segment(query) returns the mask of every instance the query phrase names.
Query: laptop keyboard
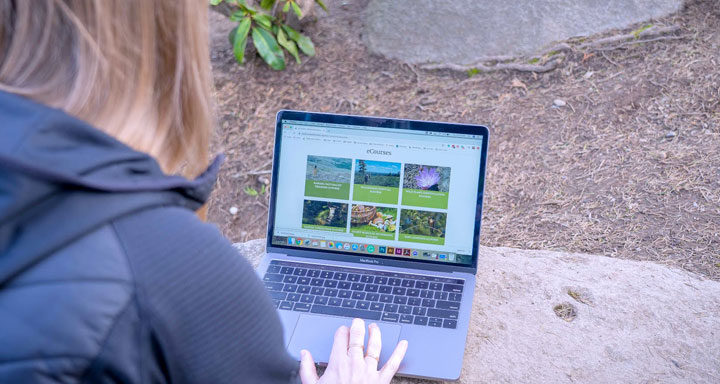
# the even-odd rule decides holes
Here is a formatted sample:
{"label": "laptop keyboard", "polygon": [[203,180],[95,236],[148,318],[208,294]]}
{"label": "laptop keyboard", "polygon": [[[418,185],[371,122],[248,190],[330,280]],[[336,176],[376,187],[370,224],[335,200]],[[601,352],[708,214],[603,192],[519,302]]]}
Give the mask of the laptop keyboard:
{"label": "laptop keyboard", "polygon": [[464,282],[464,280],[402,273],[272,260],[263,278],[266,287],[269,291],[275,305],[280,310],[303,312],[397,323],[456,329]]}

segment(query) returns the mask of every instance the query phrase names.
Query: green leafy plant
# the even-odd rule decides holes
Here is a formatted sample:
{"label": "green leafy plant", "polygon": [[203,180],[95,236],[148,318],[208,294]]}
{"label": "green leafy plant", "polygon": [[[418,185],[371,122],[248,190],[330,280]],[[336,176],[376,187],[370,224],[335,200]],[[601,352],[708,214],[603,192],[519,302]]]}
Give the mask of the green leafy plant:
{"label": "green leafy plant", "polygon": [[246,186],[244,190],[245,195],[253,196],[264,195],[267,193],[267,189],[265,185],[262,185],[260,191],[257,191],[254,187],[250,186]]}
{"label": "green leafy plant", "polygon": [[[300,20],[305,16],[297,0],[258,0],[260,4],[251,4],[251,0],[210,0],[211,5],[222,9],[221,13],[228,15],[231,20],[237,22],[238,26],[231,31],[229,36],[235,58],[240,65],[244,61],[248,38],[252,38],[252,42],[258,53],[269,66],[276,70],[282,70],[286,68],[285,52],[289,53],[299,65],[301,61],[300,52],[308,56],[315,56],[315,48],[311,39],[291,27],[287,23],[288,14],[292,11]],[[322,0],[311,0],[326,11],[327,7]]]}
{"label": "green leafy plant", "polygon": [[634,35],[635,39],[639,39],[641,33],[653,27],[653,25],[651,24],[647,24],[636,30],[631,33]]}

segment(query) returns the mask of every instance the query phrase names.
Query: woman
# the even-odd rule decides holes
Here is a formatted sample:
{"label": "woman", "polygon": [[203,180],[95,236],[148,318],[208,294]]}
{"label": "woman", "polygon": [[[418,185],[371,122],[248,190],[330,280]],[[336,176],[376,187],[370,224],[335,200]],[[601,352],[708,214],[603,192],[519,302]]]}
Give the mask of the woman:
{"label": "woman", "polygon": [[[400,343],[386,367],[376,370],[381,338],[377,327],[370,325],[367,352],[362,343],[365,327],[360,319],[336,331],[333,353],[325,376],[318,378],[311,355],[303,350],[300,367],[285,351],[280,323],[265,290],[253,271],[214,227],[200,222],[195,213],[207,200],[220,164],[218,158],[204,171],[212,123],[211,76],[208,58],[207,2],[202,0],[0,0],[0,383],[101,382],[219,383],[228,382],[287,383],[301,378],[303,382],[390,382],[404,354],[406,343]],[[180,171],[193,180],[169,175]]]}

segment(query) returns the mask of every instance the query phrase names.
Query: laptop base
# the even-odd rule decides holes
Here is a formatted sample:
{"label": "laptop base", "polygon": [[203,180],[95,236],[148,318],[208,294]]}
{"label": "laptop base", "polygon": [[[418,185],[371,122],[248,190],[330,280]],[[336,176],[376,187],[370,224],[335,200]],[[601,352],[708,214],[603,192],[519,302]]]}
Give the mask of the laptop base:
{"label": "laptop base", "polygon": [[[290,256],[279,254],[265,254],[258,268],[258,274],[263,277],[272,260],[288,261],[354,268],[361,270],[424,274],[465,280],[463,296],[455,329],[407,324],[377,320],[365,320],[367,324],[374,322],[380,327],[383,345],[380,358],[381,366],[388,359],[398,341],[403,339],[408,341],[408,350],[398,372],[400,376],[445,380],[457,380],[460,375],[471,309],[475,283],[475,275],[463,273],[450,273],[414,270],[382,266],[377,267],[352,263]],[[285,310],[278,310],[284,332],[284,340],[290,354],[299,361],[301,348],[311,352],[316,362],[326,364],[329,358],[335,331],[341,325],[350,326],[352,318]]]}

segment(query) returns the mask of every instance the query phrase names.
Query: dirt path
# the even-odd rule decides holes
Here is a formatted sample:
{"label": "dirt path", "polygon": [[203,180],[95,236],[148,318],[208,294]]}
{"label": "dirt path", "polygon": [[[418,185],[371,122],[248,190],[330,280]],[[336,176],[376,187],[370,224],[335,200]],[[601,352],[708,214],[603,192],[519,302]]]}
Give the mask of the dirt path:
{"label": "dirt path", "polygon": [[[210,217],[233,242],[265,236],[267,195],[250,196],[243,190],[249,186],[259,191],[269,178],[275,112],[280,108],[489,124],[491,133],[487,186],[481,241],[485,245],[584,252],[638,260],[654,260],[720,279],[720,6],[716,0],[691,1],[683,12],[654,23],[681,26],[683,39],[653,42],[585,55],[578,51],[558,70],[544,74],[499,73],[468,75],[441,71],[425,71],[369,55],[360,41],[362,0],[348,5],[333,1],[330,14],[306,29],[316,43],[318,56],[279,73],[269,69],[257,59],[241,67],[234,64],[227,40],[228,23],[213,14],[212,51],[220,122],[213,149],[228,156],[211,202]],[[229,214],[232,206],[239,208],[236,215]]]}

